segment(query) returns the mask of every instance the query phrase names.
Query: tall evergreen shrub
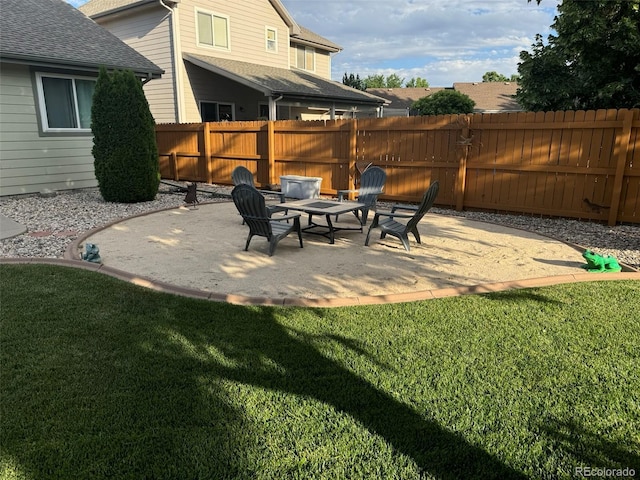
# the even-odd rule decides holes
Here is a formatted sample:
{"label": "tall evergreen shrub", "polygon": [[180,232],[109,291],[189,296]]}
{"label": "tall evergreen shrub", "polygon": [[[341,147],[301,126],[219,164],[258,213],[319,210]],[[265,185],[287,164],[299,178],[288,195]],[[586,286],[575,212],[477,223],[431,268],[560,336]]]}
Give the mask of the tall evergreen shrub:
{"label": "tall evergreen shrub", "polygon": [[93,150],[95,173],[101,194],[106,202],[132,203],[153,200],[157,194],[160,176],[155,131],[155,124],[140,82],[131,71],[116,71],[109,75],[105,68],[101,68],[94,93],[91,115],[92,114]]}

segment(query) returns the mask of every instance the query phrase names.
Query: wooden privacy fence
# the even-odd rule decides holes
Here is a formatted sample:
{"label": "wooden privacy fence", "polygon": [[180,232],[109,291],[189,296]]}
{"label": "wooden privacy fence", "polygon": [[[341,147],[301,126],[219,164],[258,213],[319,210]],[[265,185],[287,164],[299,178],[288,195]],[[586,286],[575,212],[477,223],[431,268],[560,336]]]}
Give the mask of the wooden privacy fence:
{"label": "wooden privacy fence", "polygon": [[300,175],[322,177],[321,193],[334,196],[338,190],[353,188],[363,167],[371,163],[386,169],[388,176],[383,198],[390,201],[417,201],[432,181],[438,180],[441,186],[437,204],[462,210],[468,208],[607,221],[611,226],[618,222],[640,223],[640,110],[617,110],[538,112],[381,118],[326,121],[270,121],[187,124],[161,124],[156,126],[162,178],[231,185],[231,171],[241,164],[255,173],[257,185],[279,185],[281,175]]}

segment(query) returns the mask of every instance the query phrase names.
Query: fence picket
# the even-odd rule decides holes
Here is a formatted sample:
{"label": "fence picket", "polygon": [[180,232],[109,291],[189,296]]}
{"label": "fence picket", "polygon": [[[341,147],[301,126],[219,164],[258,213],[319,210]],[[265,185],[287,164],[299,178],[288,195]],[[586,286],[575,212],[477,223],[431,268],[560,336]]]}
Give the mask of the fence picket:
{"label": "fence picket", "polygon": [[439,180],[442,186],[437,204],[461,209],[475,208],[577,218],[602,221],[640,223],[640,110],[614,110],[486,114],[323,121],[230,122],[199,124],[164,124],[156,126],[161,174],[163,178],[225,184],[231,184],[231,172],[237,165],[244,165],[255,173],[259,185],[277,184],[281,175],[302,175],[323,177],[321,193],[334,196],[338,190],[353,188],[359,168],[369,163],[386,168],[388,177],[383,198],[392,201],[417,201],[432,181]]}

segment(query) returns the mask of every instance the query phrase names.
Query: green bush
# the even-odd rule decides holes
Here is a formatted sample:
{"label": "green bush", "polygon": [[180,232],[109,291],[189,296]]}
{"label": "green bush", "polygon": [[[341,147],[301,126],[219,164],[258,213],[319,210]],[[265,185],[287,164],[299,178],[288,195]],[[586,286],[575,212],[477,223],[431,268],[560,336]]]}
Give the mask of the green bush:
{"label": "green bush", "polygon": [[93,153],[95,172],[101,194],[106,202],[132,203],[153,200],[157,194],[159,183],[159,170],[158,155],[155,132],[155,124],[140,82],[131,71],[116,71],[111,74],[101,67],[93,99],[92,110]]}
{"label": "green bush", "polygon": [[455,90],[441,90],[429,96],[421,98],[412,104],[412,109],[416,114],[421,115],[461,114],[472,113],[475,103],[470,97]]}

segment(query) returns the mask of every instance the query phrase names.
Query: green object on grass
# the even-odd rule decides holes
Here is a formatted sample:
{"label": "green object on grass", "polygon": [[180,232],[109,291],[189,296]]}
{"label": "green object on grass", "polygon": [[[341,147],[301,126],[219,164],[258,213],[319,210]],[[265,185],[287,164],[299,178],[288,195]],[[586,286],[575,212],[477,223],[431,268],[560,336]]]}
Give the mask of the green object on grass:
{"label": "green object on grass", "polygon": [[588,263],[582,266],[589,272],[620,272],[622,269],[615,257],[599,255],[589,250],[585,250],[582,255]]}

